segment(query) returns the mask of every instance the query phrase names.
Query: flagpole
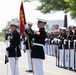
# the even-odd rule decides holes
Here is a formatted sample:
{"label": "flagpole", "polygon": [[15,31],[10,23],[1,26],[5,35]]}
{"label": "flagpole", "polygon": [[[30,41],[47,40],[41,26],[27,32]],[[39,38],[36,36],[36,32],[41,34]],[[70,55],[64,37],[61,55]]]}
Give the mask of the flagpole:
{"label": "flagpole", "polygon": [[21,1],[22,3],[22,0]]}
{"label": "flagpole", "polygon": [[21,2],[24,2],[24,0],[21,0]]}
{"label": "flagpole", "polygon": [[[20,25],[20,35],[24,32],[25,28],[24,26],[26,23],[25,15],[23,5],[23,1],[21,0],[21,4],[20,11],[21,9],[20,20],[21,20]],[[33,65],[31,56],[30,47],[29,36],[27,34],[28,38],[28,45],[30,54],[31,62],[33,73],[33,75],[34,75]],[[22,16],[21,17],[21,15],[22,15]],[[24,16],[23,17],[23,15],[24,15]]]}
{"label": "flagpole", "polygon": [[30,54],[31,62],[33,73],[33,75],[34,75],[34,69],[32,60],[31,56],[30,45],[29,37],[27,35],[28,39],[27,38],[28,42],[28,45]]}

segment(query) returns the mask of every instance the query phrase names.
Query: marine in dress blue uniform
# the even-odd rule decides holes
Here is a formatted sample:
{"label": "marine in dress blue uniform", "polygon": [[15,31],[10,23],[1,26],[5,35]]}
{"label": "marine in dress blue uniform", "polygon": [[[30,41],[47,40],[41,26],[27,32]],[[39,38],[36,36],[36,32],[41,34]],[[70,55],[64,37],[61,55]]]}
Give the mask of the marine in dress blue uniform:
{"label": "marine in dress blue uniform", "polygon": [[60,41],[59,44],[59,54],[60,52],[59,58],[60,56],[59,62],[59,66],[62,67],[64,66],[64,45],[63,47],[64,43],[64,39],[66,39],[66,34],[63,32],[67,29],[64,27],[60,27],[61,32],[59,36]]}
{"label": "marine in dress blue uniform", "polygon": [[[31,51],[32,42],[32,38],[29,34],[28,36],[24,43],[26,46],[26,53],[27,57],[28,69],[27,68],[26,72],[32,72],[32,68],[31,59],[31,53],[30,55]],[[33,34],[34,32],[32,29],[32,27],[33,23],[31,22],[27,22],[28,27],[27,31],[29,31],[27,32]]]}
{"label": "marine in dress blue uniform", "polygon": [[20,36],[16,29],[18,28],[18,23],[14,21],[11,21],[11,25],[10,28],[11,30],[10,43],[9,47],[6,48],[7,52],[8,50],[8,55],[10,63],[11,73],[11,75],[19,75],[18,64],[18,58],[21,57],[21,52],[19,47],[20,43]]}
{"label": "marine in dress blue uniform", "polygon": [[74,33],[73,39],[74,41],[74,65],[73,63],[74,67],[74,71],[76,71],[76,65],[75,67],[76,63],[76,26],[73,27]]}
{"label": "marine in dress blue uniform", "polygon": [[50,45],[51,55],[53,55],[53,45],[52,41],[54,38],[54,36],[53,31],[50,36]]}
{"label": "marine in dress blue uniform", "polygon": [[68,37],[69,43],[69,68],[70,70],[74,70],[74,64],[73,66],[74,60],[74,45],[73,38],[74,34],[73,31],[73,27],[69,27],[68,31],[69,29],[69,33],[67,37]]}
{"label": "marine in dress blue uniform", "polygon": [[[31,56],[33,65],[34,75],[44,75],[43,68],[43,59],[45,59],[44,47],[45,43],[46,34],[44,26],[45,26],[46,22],[46,20],[40,19],[38,19],[38,24],[37,24],[39,29],[40,30],[34,33],[35,34],[30,34],[32,37],[33,39],[34,37],[34,42],[32,47]],[[27,35],[30,33],[28,33],[26,29],[25,31]]]}

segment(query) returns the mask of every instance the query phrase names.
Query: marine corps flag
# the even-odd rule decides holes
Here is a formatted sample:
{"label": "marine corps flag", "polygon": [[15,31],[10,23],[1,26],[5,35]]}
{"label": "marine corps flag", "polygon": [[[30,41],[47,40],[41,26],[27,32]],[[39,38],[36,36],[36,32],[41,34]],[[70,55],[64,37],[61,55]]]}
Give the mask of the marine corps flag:
{"label": "marine corps flag", "polygon": [[20,15],[19,13],[20,19],[20,36],[24,31],[24,26],[26,23],[25,15],[24,10],[23,2],[21,2],[20,11]]}

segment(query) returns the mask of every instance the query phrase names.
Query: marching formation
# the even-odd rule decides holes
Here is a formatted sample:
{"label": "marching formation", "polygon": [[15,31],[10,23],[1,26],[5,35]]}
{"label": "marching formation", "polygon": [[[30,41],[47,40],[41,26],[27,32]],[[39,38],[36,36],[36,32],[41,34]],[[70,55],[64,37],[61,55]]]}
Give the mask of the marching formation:
{"label": "marching formation", "polygon": [[[18,61],[19,57],[21,57],[20,44],[20,36],[17,30],[18,26],[18,25],[19,24],[14,21],[12,21],[10,27],[10,33],[8,35],[7,34],[5,39],[6,45],[6,52],[5,56],[6,60],[5,58],[5,65],[9,60],[10,63],[11,75],[19,75],[18,65]],[[9,38],[9,44],[8,46],[8,41],[7,41]],[[11,36],[8,38],[7,40],[7,36]],[[8,56],[9,58],[10,59],[7,58]]]}

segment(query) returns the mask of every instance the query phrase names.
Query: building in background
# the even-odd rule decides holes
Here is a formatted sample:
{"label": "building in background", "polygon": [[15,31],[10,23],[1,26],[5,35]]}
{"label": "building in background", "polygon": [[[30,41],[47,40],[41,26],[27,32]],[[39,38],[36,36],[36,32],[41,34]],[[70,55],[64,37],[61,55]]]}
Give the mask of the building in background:
{"label": "building in background", "polygon": [[54,31],[58,31],[60,27],[63,27],[64,25],[64,20],[50,20],[52,21],[48,21],[45,28],[48,32]]}

